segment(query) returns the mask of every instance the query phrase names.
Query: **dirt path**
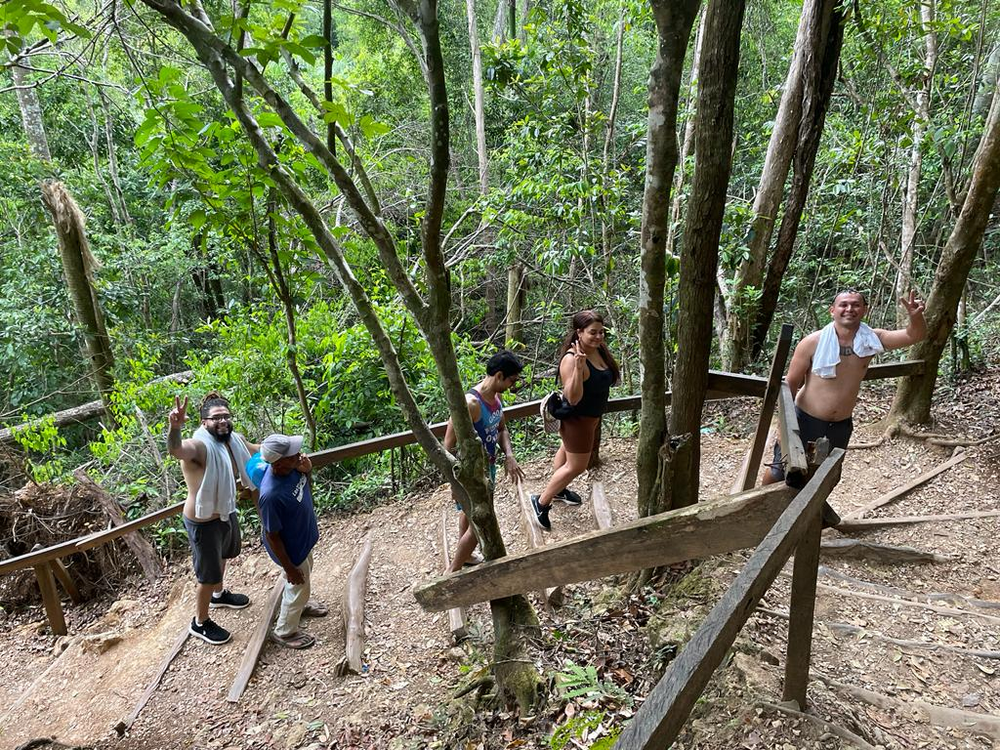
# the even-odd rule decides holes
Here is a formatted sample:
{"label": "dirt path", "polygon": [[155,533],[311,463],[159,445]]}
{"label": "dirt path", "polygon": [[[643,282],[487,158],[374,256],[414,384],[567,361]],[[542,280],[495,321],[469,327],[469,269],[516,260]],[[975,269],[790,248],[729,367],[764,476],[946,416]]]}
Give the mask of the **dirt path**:
{"label": "dirt path", "polygon": [[[89,632],[123,639],[99,654],[100,638],[86,648],[77,640],[57,660],[51,655],[54,639],[12,619],[2,646],[0,741],[7,748],[37,736],[54,736],[64,743],[120,750],[147,748],[545,748],[554,725],[599,711],[605,720],[576,741],[585,748],[612,724],[627,719],[660,674],[662,651],[648,642],[644,628],[658,595],[625,597],[596,583],[568,587],[568,605],[553,613],[542,612],[544,636],[531,655],[547,679],[568,668],[565,662],[597,669],[604,693],[551,702],[533,722],[522,722],[494,707],[482,707],[474,718],[471,703],[451,699],[456,687],[485,668],[490,646],[489,608],[481,604],[469,610],[472,637],[458,649],[451,642],[444,613],[425,613],[415,604],[410,587],[438,571],[441,509],[449,504],[446,488],[360,513],[324,517],[315,562],[315,596],[331,604],[331,616],[306,623],[319,642],[309,651],[295,652],[268,645],[242,700],[235,706],[224,700],[276,569],[253,542],[230,570],[229,585],[255,598],[248,611],[221,613],[219,621],[234,632],[234,642],[220,649],[190,639],[130,732],[119,740],[110,729],[131,708],[192,611],[189,567],[175,569],[176,588],[140,589],[109,619],[92,625]],[[877,584],[920,593],[947,593],[1000,601],[1000,564],[996,559],[1000,519],[975,520],[870,531],[864,539],[948,554],[946,564],[901,566],[823,559],[823,565],[844,577],[821,577],[814,642],[814,670],[840,684],[812,683],[809,694],[817,715],[883,748],[974,748],[1000,746],[983,728],[940,727],[933,724],[955,720],[915,702],[990,715],[1000,713],[999,661],[954,650],[928,650],[892,645],[885,637],[981,651],[1000,651],[1000,610],[976,607],[960,600],[935,602],[956,612],[945,612],[857,596]],[[676,747],[688,748],[838,748],[852,745],[817,724],[758,705],[779,702],[789,582],[780,576],[764,605],[775,613],[753,616],[731,662],[717,673]],[[950,450],[902,439],[847,455],[843,480],[830,501],[843,513],[945,460]],[[1000,469],[994,445],[970,449],[970,459],[875,515],[912,515],[1000,508],[995,490]],[[334,667],[344,652],[339,602],[343,583],[366,533],[371,532],[375,541],[369,584],[364,675],[335,677]],[[617,524],[634,518],[634,443],[621,438],[607,444],[602,475]],[[729,491],[747,443],[714,431],[704,435],[702,488],[705,496]],[[555,541],[593,529],[589,510],[558,505],[552,513]],[[496,502],[502,530],[513,551],[525,545],[511,490],[502,487]],[[749,553],[734,553],[715,560],[710,576],[719,588],[732,579]],[[873,707],[844,685],[863,688],[903,703]],[[526,465],[529,487],[540,487],[547,475],[547,460]],[[878,414],[886,402],[878,393],[865,401],[860,414]],[[1000,392],[996,378],[973,397]],[[32,681],[54,662],[50,672],[30,691]],[[586,496],[590,487],[580,479],[575,487]],[[704,595],[691,611],[715,601]],[[67,608],[71,633],[77,613]],[[696,619],[685,610],[676,619]]]}

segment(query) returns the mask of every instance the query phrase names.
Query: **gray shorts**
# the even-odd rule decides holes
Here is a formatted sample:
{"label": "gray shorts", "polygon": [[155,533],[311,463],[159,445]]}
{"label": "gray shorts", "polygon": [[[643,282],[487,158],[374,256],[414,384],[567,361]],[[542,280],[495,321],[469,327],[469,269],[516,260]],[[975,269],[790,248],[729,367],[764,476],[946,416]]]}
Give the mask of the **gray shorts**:
{"label": "gray shorts", "polygon": [[199,583],[210,585],[221,583],[223,579],[223,559],[235,558],[241,551],[241,535],[235,512],[225,521],[220,518],[207,521],[194,521],[184,516],[183,521],[188,533],[192,553],[194,572]]}

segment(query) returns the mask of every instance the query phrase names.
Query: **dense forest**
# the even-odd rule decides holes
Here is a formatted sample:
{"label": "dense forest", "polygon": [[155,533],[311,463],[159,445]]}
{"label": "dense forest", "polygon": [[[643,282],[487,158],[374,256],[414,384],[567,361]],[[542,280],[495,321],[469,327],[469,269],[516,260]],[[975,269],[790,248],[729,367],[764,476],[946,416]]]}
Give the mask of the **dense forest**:
{"label": "dense forest", "polygon": [[[643,394],[642,414],[621,417],[604,428],[638,436],[639,516],[695,502],[698,485],[698,437],[708,369],[766,373],[779,324],[794,322],[797,338],[826,324],[833,294],[848,287],[866,292],[873,327],[906,325],[898,299],[914,289],[927,301],[928,339],[908,353],[927,362],[925,373],[903,379],[885,429],[924,430],[934,387],[993,364],[1000,353],[999,231],[993,212],[1000,180],[1000,5],[982,0],[835,2],[617,0],[268,2],[8,0],[0,8],[0,160],[5,166],[0,192],[0,422],[8,427],[0,451],[2,487],[66,479],[81,464],[96,471],[133,517],[184,496],[177,469],[161,443],[174,395],[220,391],[230,398],[239,431],[255,438],[274,431],[303,434],[314,451],[411,428],[422,448],[339,463],[317,477],[321,504],[345,508],[404,489],[432,471],[474,500],[487,497],[481,453],[462,395],[497,348],[511,348],[528,364],[516,401],[539,397],[553,388],[557,348],[573,312],[590,307],[603,313],[622,372],[621,394]],[[505,553],[491,507],[472,514],[488,559]],[[516,600],[493,608],[500,656],[505,628],[531,618]],[[673,456],[673,492],[656,480],[666,440],[691,435]],[[459,450],[447,453],[426,425],[453,418]],[[520,699],[535,689],[513,666],[506,682]],[[99,399],[90,419],[61,420],[59,413]],[[182,545],[179,522],[159,533],[161,546]],[[531,452],[531,427],[516,427],[519,450]]]}

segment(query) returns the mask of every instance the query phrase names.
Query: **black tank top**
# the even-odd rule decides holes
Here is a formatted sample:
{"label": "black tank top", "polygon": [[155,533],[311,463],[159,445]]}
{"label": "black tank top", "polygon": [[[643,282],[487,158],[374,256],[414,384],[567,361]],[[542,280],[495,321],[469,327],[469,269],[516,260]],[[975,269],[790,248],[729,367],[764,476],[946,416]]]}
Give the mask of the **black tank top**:
{"label": "black tank top", "polygon": [[583,394],[580,401],[573,408],[573,416],[601,417],[604,413],[614,379],[614,375],[610,367],[602,370],[594,366],[588,358],[589,377],[583,383]]}

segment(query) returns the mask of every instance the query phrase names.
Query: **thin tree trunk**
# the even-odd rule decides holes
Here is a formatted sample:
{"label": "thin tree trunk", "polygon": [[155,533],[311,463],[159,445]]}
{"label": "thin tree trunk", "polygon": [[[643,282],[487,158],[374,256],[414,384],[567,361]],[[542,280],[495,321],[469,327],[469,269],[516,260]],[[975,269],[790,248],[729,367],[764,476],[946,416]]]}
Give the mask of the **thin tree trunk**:
{"label": "thin tree trunk", "polygon": [[93,274],[98,265],[90,251],[85,229],[83,214],[63,184],[55,181],[47,181],[42,184],[42,199],[52,218],[56,230],[64,275],[78,323],[84,334],[86,354],[89,360],[90,368],[111,424],[116,424],[110,406],[114,383],[113,377],[114,359],[102,312],[93,283]]}
{"label": "thin tree trunk", "polygon": [[741,372],[749,365],[751,344],[750,330],[757,308],[758,296],[762,285],[768,252],[798,136],[802,112],[804,61],[820,59],[822,42],[815,29],[828,17],[830,0],[804,0],[793,51],[771,135],[753,207],[754,216],[749,233],[748,257],[737,269],[730,298],[727,335],[723,355],[724,366],[731,372]]}
{"label": "thin tree trunk", "polygon": [[[51,158],[41,107],[36,89],[31,84],[28,71],[19,65],[11,64],[9,68],[16,91],[25,136],[32,154],[43,161],[50,162]],[[12,36],[14,32],[8,30],[5,35]]]}
{"label": "thin tree trunk", "polygon": [[637,511],[641,518],[662,510],[664,494],[669,491],[669,484],[657,483],[661,461],[660,452],[667,438],[666,427],[665,323],[663,315],[666,274],[665,268],[670,190],[678,158],[676,129],[679,90],[689,38],[700,0],[650,0],[658,35],[657,54],[650,72],[648,87],[647,150],[641,233],[641,272],[639,286],[639,335],[642,401],[636,471],[638,483]]}
{"label": "thin tree trunk", "polygon": [[524,285],[525,281],[525,275],[524,266],[515,261],[514,265],[508,270],[507,305],[507,310],[505,344],[506,348],[518,348],[523,346],[522,324],[523,308],[525,293]]}
{"label": "thin tree trunk", "polygon": [[466,0],[470,48],[473,66],[474,112],[479,175],[480,194],[484,196],[488,193],[488,165],[485,129],[484,98],[481,51],[479,46],[475,0]]}
{"label": "thin tree trunk", "polygon": [[943,251],[928,298],[925,316],[927,323],[927,338],[910,349],[910,358],[924,359],[924,374],[903,378],[897,390],[888,418],[889,426],[903,422],[909,424],[925,423],[930,420],[931,399],[938,372],[938,366],[955,324],[959,302],[974,260],[981,246],[986,226],[1000,186],[1000,96],[995,92],[980,144],[972,165],[971,181],[958,218]]}
{"label": "thin tree trunk", "polygon": [[713,44],[704,51],[696,120],[696,162],[680,264],[678,345],[669,428],[671,435],[680,441],[672,457],[672,507],[683,507],[697,502],[699,485],[700,431],[713,329],[713,310],[719,242],[732,160],[734,101],[740,49],[740,38],[745,7],[745,0],[712,0],[708,6],[705,35]]}
{"label": "thin tree trunk", "polygon": [[108,97],[103,90],[98,89],[98,94],[104,116],[104,126],[108,157],[108,172],[118,200],[119,213],[126,224],[133,225],[133,220],[128,210],[127,203],[121,184],[118,167],[117,154],[114,137],[114,122]]}

